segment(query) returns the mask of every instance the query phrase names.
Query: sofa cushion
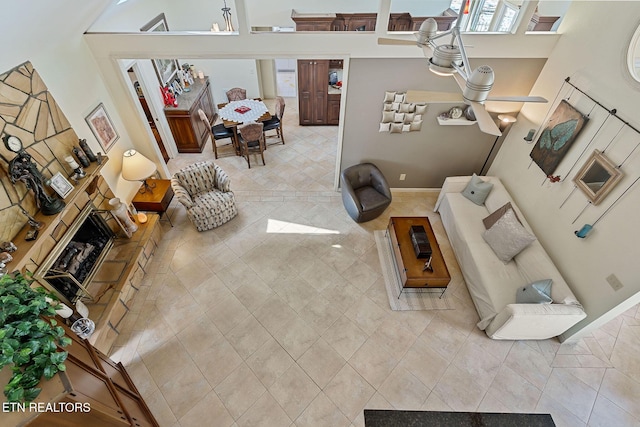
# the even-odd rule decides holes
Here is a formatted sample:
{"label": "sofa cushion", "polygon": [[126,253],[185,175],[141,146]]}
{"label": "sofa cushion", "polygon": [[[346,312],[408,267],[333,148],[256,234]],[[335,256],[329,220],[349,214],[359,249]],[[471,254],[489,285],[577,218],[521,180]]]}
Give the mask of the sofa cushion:
{"label": "sofa cushion", "polygon": [[524,287],[518,289],[516,296],[516,303],[549,304],[553,302],[551,295],[552,279],[547,279],[534,282]]}
{"label": "sofa cushion", "polygon": [[[507,202],[507,203],[483,219],[483,223],[486,229],[490,229],[509,209],[513,209],[511,202]],[[520,219],[515,211],[513,211],[517,220],[521,223]]]}
{"label": "sofa cushion", "polygon": [[516,256],[514,260],[517,265],[519,270],[523,277],[528,283],[549,278],[553,280],[553,286],[551,290],[551,296],[554,302],[560,304],[579,304],[577,299],[545,250],[542,246],[539,241],[535,241]]}
{"label": "sofa cushion", "polygon": [[508,262],[536,239],[536,237],[529,233],[516,218],[514,211],[510,209],[488,230],[485,231],[482,235],[485,240],[489,245],[499,259],[506,263]]}
{"label": "sofa cushion", "polygon": [[483,205],[486,199],[493,187],[493,183],[486,182],[481,179],[475,174],[474,174],[465,188],[462,192],[463,195],[474,203],[478,205]]}
{"label": "sofa cushion", "polygon": [[444,196],[439,209],[446,232],[463,275],[466,284],[480,318],[478,327],[483,330],[489,325],[498,312],[507,305],[515,302],[515,294],[518,288],[530,283],[522,278],[514,261],[506,264],[499,260],[482,237],[484,229],[482,218],[486,216],[488,212],[484,206],[479,206],[469,202],[460,192],[448,193]]}

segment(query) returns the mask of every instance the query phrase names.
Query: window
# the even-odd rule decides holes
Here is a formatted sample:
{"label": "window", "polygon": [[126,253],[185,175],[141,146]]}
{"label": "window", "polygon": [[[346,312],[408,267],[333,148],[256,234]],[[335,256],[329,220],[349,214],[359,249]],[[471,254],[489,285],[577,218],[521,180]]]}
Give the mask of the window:
{"label": "window", "polygon": [[515,4],[519,0],[451,0],[450,8],[459,13],[461,7],[466,5],[469,12],[462,21],[461,30],[468,32],[511,32],[516,22],[519,11],[519,5]]}

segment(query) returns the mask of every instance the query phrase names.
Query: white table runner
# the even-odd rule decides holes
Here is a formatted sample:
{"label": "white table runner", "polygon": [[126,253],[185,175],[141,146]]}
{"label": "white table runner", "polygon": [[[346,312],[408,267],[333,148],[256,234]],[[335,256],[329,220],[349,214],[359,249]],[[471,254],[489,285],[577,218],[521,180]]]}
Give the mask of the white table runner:
{"label": "white table runner", "polygon": [[[246,99],[247,100],[232,101],[219,110],[220,117],[226,120],[233,121],[240,123],[255,121],[265,113],[268,111],[266,105],[261,101]],[[246,107],[251,109],[243,113],[235,111],[235,110],[241,107]]]}

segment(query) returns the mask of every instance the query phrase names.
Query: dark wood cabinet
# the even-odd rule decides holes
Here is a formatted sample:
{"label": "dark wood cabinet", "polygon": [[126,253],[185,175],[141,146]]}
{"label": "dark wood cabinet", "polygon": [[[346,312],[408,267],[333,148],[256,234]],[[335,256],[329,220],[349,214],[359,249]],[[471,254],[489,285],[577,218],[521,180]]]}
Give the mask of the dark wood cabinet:
{"label": "dark wood cabinet", "polygon": [[327,110],[328,82],[329,60],[298,60],[299,121],[300,125],[320,125],[327,124],[327,120],[326,116]]}
{"label": "dark wood cabinet", "polygon": [[[377,17],[377,13],[336,13],[300,14],[294,11],[291,16],[296,25],[296,31],[375,31]],[[422,22],[429,17],[413,17],[408,13],[391,13],[389,18],[388,31],[418,31]],[[445,31],[450,29],[453,23],[457,18],[458,14],[450,8],[437,16],[431,16],[436,20],[438,27],[438,31]]]}
{"label": "dark wood cabinet", "polygon": [[412,21],[411,15],[408,13],[391,13],[390,16],[388,28],[388,31],[411,31]]}
{"label": "dark wood cabinet", "polygon": [[332,125],[339,125],[340,112],[341,94],[328,94],[327,111],[327,124]]}
{"label": "dark wood cabinet", "polygon": [[[63,405],[74,410],[30,412],[32,411],[4,413],[2,425],[22,425],[32,427],[42,427],[59,426],[72,427],[76,426],[109,427],[119,426],[126,427],[155,427],[159,425],[121,363],[114,362],[85,340],[80,338],[63,324],[67,335],[72,339],[72,344],[64,349],[69,352],[65,363],[66,371],[57,373],[50,381],[43,380],[40,385],[42,391],[34,403],[48,405]],[[4,379],[4,374],[11,372],[6,367],[0,376]]]}
{"label": "dark wood cabinet", "polygon": [[209,133],[203,121],[199,119],[198,110],[201,109],[205,112],[210,122],[213,122],[214,108],[213,98],[211,92],[209,79],[206,76],[205,79],[195,79],[195,83],[190,86],[190,91],[178,96],[178,107],[167,106],[164,110],[166,117],[174,138],[178,151],[182,153],[201,153],[207,140]]}
{"label": "dark wood cabinet", "polygon": [[344,23],[341,31],[375,31],[375,27],[376,23],[377,15],[376,13],[355,13],[353,14],[337,14],[338,17],[343,19]]}

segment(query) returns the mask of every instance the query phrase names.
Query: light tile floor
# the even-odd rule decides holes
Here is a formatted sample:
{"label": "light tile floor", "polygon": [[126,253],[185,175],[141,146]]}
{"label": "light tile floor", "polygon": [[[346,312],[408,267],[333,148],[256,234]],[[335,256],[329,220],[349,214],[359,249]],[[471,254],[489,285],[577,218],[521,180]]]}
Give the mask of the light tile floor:
{"label": "light tile floor", "polygon": [[[297,127],[296,99],[287,99],[284,131],[287,145],[271,145],[265,153],[266,167],[255,163],[249,171],[243,158],[229,156],[217,161],[231,176],[239,208],[238,217],[219,228],[199,234],[189,222],[181,205],[174,201],[170,207],[173,229],[164,220],[165,234],[111,356],[124,363],[162,427],[227,426],[364,426],[363,408],[551,413],[558,426],[640,426],[640,312],[636,306],[591,335],[573,343],[560,344],[557,340],[504,342],[491,340],[474,326],[478,319],[438,217],[432,210],[437,193],[396,192],[391,206],[380,219],[358,225],[348,217],[333,186],[337,139],[337,127]],[[447,292],[456,306],[456,310],[397,312],[389,310],[372,230],[384,229],[390,215],[429,215],[454,278]],[[172,171],[200,159],[214,159],[210,144],[201,155],[181,155],[169,162]]]}

